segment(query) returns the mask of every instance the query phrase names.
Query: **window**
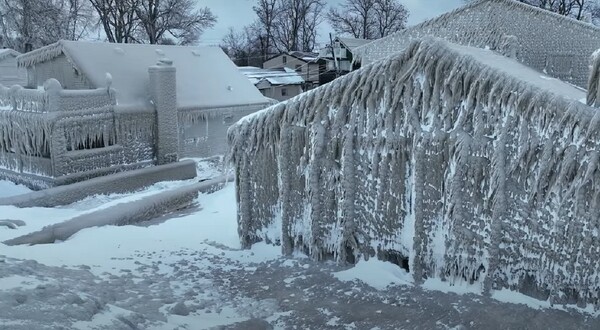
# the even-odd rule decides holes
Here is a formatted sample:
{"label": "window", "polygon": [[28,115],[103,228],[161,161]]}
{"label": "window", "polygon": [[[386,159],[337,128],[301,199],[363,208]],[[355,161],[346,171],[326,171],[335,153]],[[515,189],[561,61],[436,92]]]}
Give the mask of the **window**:
{"label": "window", "polygon": [[287,64],[287,57],[284,55],[283,54],[282,59],[283,64]]}
{"label": "window", "polygon": [[301,68],[302,66],[298,64],[295,66],[295,71],[300,72],[301,70]]}
{"label": "window", "polygon": [[287,96],[287,88],[282,88],[281,91],[281,96]]}

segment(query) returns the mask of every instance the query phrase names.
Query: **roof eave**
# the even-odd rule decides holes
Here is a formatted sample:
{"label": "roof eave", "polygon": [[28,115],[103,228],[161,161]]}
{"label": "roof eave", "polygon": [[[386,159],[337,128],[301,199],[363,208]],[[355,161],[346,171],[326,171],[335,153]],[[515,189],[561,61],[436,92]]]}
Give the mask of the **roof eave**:
{"label": "roof eave", "polygon": [[28,68],[40,63],[51,60],[59,56],[64,53],[64,48],[62,44],[62,40],[57,42],[18,56],[17,57],[17,63],[18,67]]}

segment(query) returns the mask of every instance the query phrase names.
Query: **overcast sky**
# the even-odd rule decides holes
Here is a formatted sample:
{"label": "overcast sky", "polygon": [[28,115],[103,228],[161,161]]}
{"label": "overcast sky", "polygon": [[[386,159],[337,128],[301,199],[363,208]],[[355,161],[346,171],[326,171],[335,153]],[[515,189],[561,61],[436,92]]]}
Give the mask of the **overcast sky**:
{"label": "overcast sky", "polygon": [[[257,0],[200,0],[199,3],[210,8],[214,14],[218,16],[218,21],[213,29],[205,31],[200,40],[201,44],[219,44],[222,38],[226,34],[228,27],[233,27],[239,30],[244,26],[254,22],[255,15],[251,8]],[[401,2],[409,11],[410,15],[408,19],[408,24],[413,25],[425,20],[439,15],[443,13],[456,8],[463,4],[464,0],[401,0]],[[334,32],[328,24],[324,23],[320,28],[318,41],[321,42],[328,40],[328,33]],[[333,6],[345,0],[324,0],[329,6]]]}

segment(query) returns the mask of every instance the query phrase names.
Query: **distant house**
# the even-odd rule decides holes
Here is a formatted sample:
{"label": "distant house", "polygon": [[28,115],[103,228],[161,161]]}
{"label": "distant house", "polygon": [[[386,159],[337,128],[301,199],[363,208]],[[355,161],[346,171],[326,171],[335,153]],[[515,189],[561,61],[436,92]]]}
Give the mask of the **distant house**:
{"label": "distant house", "polygon": [[305,82],[298,72],[287,67],[274,69],[263,69],[255,67],[240,67],[239,69],[259,90],[265,97],[271,98],[279,101],[283,101],[295,96],[303,92],[303,86]]}
{"label": "distant house", "polygon": [[294,51],[291,52],[279,54],[272,57],[263,63],[263,69],[289,68],[299,73],[305,82],[304,86],[305,90],[311,89],[319,85],[320,69],[318,61],[318,53]]}
{"label": "distant house", "polygon": [[17,67],[16,57],[20,55],[20,53],[12,49],[0,49],[0,84],[7,86],[11,86],[16,84],[23,85],[26,81],[26,71]]}
{"label": "distant house", "polygon": [[344,75],[357,68],[356,64],[354,62],[354,50],[359,47],[371,42],[371,40],[353,38],[337,37],[333,40],[333,45],[329,45],[319,51],[319,58],[322,64],[321,65],[320,84],[326,83],[334,79],[339,75]]}

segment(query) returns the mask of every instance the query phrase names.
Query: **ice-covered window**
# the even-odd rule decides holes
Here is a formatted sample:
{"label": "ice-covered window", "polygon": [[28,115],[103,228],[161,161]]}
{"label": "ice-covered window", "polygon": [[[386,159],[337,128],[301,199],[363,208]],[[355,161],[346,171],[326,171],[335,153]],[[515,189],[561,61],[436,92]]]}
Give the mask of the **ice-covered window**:
{"label": "ice-covered window", "polygon": [[287,93],[287,88],[282,88],[281,91],[281,96],[285,96],[289,95]]}
{"label": "ice-covered window", "polygon": [[282,56],[282,62],[283,64],[287,64],[287,58],[284,54],[284,56]]}

